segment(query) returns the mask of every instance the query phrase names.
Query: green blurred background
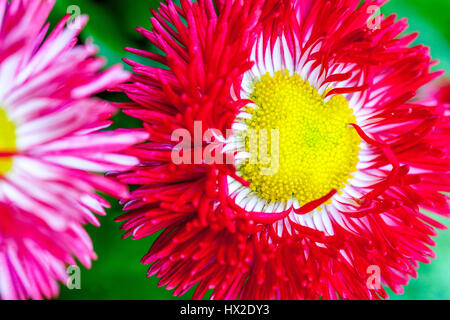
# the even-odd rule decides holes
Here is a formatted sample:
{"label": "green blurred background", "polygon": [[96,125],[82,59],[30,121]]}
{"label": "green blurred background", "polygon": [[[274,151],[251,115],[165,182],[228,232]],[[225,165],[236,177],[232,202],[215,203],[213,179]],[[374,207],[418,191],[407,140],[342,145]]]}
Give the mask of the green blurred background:
{"label": "green blurred background", "polygon": [[[122,240],[119,225],[112,220],[120,214],[120,207],[112,200],[113,206],[108,216],[101,218],[102,228],[86,227],[92,238],[99,258],[90,270],[82,268],[81,275],[81,290],[70,290],[62,287],[60,299],[175,299],[170,291],[157,287],[158,278],[146,278],[147,266],[140,265],[140,259],[148,250],[155,238],[148,238],[138,241]],[[81,35],[83,40],[90,36],[100,48],[100,54],[108,58],[108,65],[119,63],[123,57],[140,60],[122,49],[126,46],[150,50],[154,50],[147,40],[135,31],[135,26],[142,26],[150,29],[150,8],[158,8],[159,0],[135,0],[131,1],[115,0],[102,1],[86,0],[58,0],[51,17],[52,25],[66,13],[71,13],[74,5],[79,7],[81,13],[90,15],[90,22]],[[419,31],[420,35],[416,43],[423,43],[430,46],[433,58],[441,60],[438,69],[450,70],[450,27],[450,0],[392,0],[381,9],[383,14],[397,13],[399,17],[408,17],[410,25],[409,31]],[[450,232],[442,231],[436,241],[437,260],[428,265],[421,264],[418,279],[413,279],[403,295],[390,294],[392,299],[450,299]],[[139,123],[120,114],[116,118],[116,127],[137,127]],[[122,100],[123,96],[107,95],[108,99],[115,101]],[[183,299],[189,299],[193,296],[191,292],[183,296]],[[144,63],[149,64],[148,59]]]}

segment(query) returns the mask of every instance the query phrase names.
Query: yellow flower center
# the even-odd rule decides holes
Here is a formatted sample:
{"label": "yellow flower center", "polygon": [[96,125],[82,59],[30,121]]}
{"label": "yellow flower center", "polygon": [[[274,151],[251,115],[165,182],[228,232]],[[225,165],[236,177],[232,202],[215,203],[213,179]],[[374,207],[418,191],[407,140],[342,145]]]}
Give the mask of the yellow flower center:
{"label": "yellow flower center", "polygon": [[12,158],[4,155],[16,151],[16,140],[15,127],[13,123],[9,120],[3,108],[0,105],[0,176],[5,174],[11,169],[12,165]]}
{"label": "yellow flower center", "polygon": [[247,120],[248,130],[242,132],[246,150],[251,155],[237,168],[243,178],[250,183],[250,188],[261,198],[271,202],[279,201],[285,202],[291,198],[296,199],[302,205],[325,196],[334,189],[339,191],[356,170],[361,139],[356,132],[349,124],[357,121],[345,98],[341,95],[336,95],[326,102],[316,89],[298,75],[289,76],[287,71],[279,71],[273,77],[267,74],[254,84],[254,88],[250,98],[257,107],[248,106],[246,111],[252,116]]}

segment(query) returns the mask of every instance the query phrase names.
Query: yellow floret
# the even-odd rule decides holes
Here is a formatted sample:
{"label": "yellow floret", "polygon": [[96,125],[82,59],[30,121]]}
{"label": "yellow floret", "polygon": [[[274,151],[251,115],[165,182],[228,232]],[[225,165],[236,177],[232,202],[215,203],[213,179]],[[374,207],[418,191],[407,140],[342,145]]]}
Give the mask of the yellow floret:
{"label": "yellow floret", "polygon": [[[361,139],[349,123],[357,123],[348,102],[342,95],[336,95],[326,103],[323,96],[314,88],[297,74],[289,76],[287,71],[279,71],[273,77],[269,74],[264,75],[255,85],[250,98],[258,107],[247,107],[247,112],[251,115],[251,119],[247,120],[248,130],[242,133],[245,140],[246,151],[254,155],[238,167],[243,178],[251,183],[250,187],[263,199],[273,202],[278,201],[284,202],[292,198],[297,199],[301,205],[322,197],[334,189],[340,190],[356,169]],[[252,132],[256,132],[258,144],[250,139]],[[275,172],[267,173],[267,168],[275,168]],[[273,147],[277,155],[270,154]],[[250,151],[257,149],[257,156]]]}
{"label": "yellow floret", "polygon": [[[16,148],[16,142],[15,127],[13,123],[9,120],[3,108],[0,105],[0,154],[5,153],[14,152]],[[10,170],[12,166],[12,158],[8,157],[0,156],[0,175],[4,174]]]}

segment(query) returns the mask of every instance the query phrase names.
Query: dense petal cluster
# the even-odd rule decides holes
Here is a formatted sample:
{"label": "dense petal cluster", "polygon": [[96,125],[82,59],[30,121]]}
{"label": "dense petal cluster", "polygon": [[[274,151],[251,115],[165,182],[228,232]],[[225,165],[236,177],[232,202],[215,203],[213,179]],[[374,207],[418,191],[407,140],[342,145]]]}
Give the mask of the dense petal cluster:
{"label": "dense petal cluster", "polygon": [[[163,231],[142,261],[151,265],[148,275],[161,277],[160,283],[180,296],[198,284],[193,298],[201,298],[212,288],[214,299],[337,299],[375,299],[387,297],[385,285],[398,294],[411,277],[417,277],[418,262],[429,262],[436,228],[445,228],[422,210],[449,217],[449,199],[442,191],[450,191],[449,123],[448,107],[415,102],[416,91],[440,74],[430,72],[431,63],[428,48],[421,45],[410,47],[417,34],[402,35],[408,25],[394,16],[383,17],[378,25],[372,21],[373,6],[381,6],[383,1],[335,0],[296,0],[196,1],[182,0],[179,6],[168,0],[152,13],[152,32],[138,27],[139,32],[164,53],[158,54],[131,48],[127,50],[154,61],[150,67],[126,59],[133,68],[132,82],[119,86],[133,102],[121,104],[126,114],[142,120],[151,139],[130,152],[143,161],[142,166],[119,176],[123,182],[138,186],[124,207],[128,212],[118,219],[132,239],[139,239]],[[305,204],[294,198],[284,201],[270,201],[261,198],[239,171],[246,150],[226,147],[238,145],[236,137],[226,137],[226,130],[242,131],[251,116],[245,111],[253,105],[252,90],[264,75],[272,76],[281,71],[291,75],[297,74],[321,95],[324,103],[335,96],[344,96],[356,119],[355,123],[344,124],[352,127],[362,140],[356,170],[344,186]],[[171,159],[179,141],[173,138],[173,131],[181,129],[196,135],[196,121],[202,124],[200,136],[208,129],[216,129],[215,138],[226,145],[222,152],[235,158],[235,163],[175,161]],[[204,151],[212,144],[205,140],[199,144],[184,146],[182,151],[199,150]]]}
{"label": "dense petal cluster", "polygon": [[38,299],[55,297],[58,292],[58,281],[65,281],[68,277],[66,270],[67,264],[76,264],[75,258],[89,268],[92,259],[96,257],[90,238],[83,227],[86,223],[100,224],[95,214],[104,215],[108,203],[95,192],[99,191],[117,197],[126,197],[128,192],[125,186],[98,173],[113,170],[126,170],[137,164],[137,158],[123,154],[128,147],[147,138],[147,133],[127,130],[101,131],[112,124],[110,118],[117,110],[107,102],[91,96],[130,78],[120,65],[101,72],[106,61],[95,56],[97,49],[91,42],[78,46],[78,34],[87,21],[87,16],[80,17],[77,25],[66,25],[70,17],[66,17],[47,35],[49,24],[44,24],[54,4],[55,0],[0,0],[0,299]]}

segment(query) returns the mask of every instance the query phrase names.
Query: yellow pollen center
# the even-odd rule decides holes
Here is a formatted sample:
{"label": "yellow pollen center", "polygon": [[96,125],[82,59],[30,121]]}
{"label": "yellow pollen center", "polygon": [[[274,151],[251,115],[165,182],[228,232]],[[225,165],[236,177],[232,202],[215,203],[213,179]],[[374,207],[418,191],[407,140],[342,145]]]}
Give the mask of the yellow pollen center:
{"label": "yellow pollen center", "polygon": [[[357,123],[348,102],[342,95],[336,95],[327,102],[324,101],[324,96],[298,75],[289,76],[287,71],[279,71],[273,77],[266,73],[255,85],[250,98],[256,106],[248,106],[246,112],[251,115],[251,119],[247,119],[248,130],[242,132],[246,150],[251,156],[238,166],[238,170],[246,181],[250,181],[250,188],[261,198],[271,202],[279,201],[284,202],[292,198],[297,200],[302,205],[325,196],[334,189],[339,191],[356,170],[361,139],[349,123]],[[256,135],[256,139],[250,138]]]}
{"label": "yellow pollen center", "polygon": [[12,165],[12,158],[4,155],[5,154],[13,152],[16,150],[16,140],[15,127],[13,123],[9,120],[3,108],[0,105],[0,176],[5,174],[11,169]]}

